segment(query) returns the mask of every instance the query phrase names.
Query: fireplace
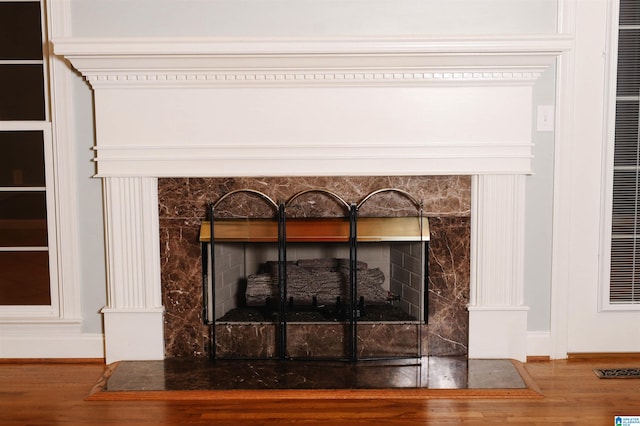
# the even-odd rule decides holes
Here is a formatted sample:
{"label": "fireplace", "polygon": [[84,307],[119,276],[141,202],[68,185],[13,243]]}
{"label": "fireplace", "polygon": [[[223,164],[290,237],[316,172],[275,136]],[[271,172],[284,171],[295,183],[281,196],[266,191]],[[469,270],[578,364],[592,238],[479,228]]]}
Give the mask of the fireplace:
{"label": "fireplace", "polygon": [[[179,337],[164,324],[180,323],[190,308],[162,295],[189,293],[190,280],[200,281],[200,268],[192,260],[201,258],[197,235],[207,201],[213,199],[207,179],[220,178],[230,184],[246,178],[256,178],[258,189],[280,190],[271,183],[262,183],[260,176],[270,176],[290,183],[300,177],[324,177],[429,178],[458,176],[469,184],[469,213],[463,218],[436,210],[429,217],[433,252],[439,220],[445,229],[464,226],[469,230],[468,357],[473,358],[526,358],[527,307],[523,304],[524,177],[531,172],[532,88],[537,78],[570,44],[560,36],[435,37],[407,38],[390,37],[265,39],[78,39],[54,40],[55,53],[66,57],[85,77],[94,90],[97,176],[103,179],[107,250],[108,302],[104,312],[107,362],[128,359],[162,359],[166,354],[202,352],[204,347],[201,327],[185,326]],[[193,226],[176,228],[170,217],[179,212],[190,218]],[[168,265],[177,262],[168,279],[161,279]],[[179,252],[193,252],[181,263]],[[174,202],[165,202],[168,189]]]}
{"label": "fireplace", "polygon": [[[358,244],[358,260],[367,263],[370,268],[381,268],[386,279],[384,290],[403,297],[390,304],[414,319],[388,322],[382,327],[373,327],[370,321],[360,322],[360,357],[378,357],[432,355],[466,355],[468,351],[468,304],[469,300],[471,179],[467,176],[351,176],[347,177],[196,178],[159,180],[162,282],[165,323],[166,354],[170,357],[211,357],[211,329],[203,323],[200,239],[208,237],[208,204],[229,194],[246,188],[268,194],[271,199],[285,200],[314,188],[325,188],[347,200],[359,201],[380,188],[398,188],[421,202],[424,219],[429,225],[429,253],[419,253],[426,246],[397,237],[395,242]],[[215,272],[218,282],[232,283],[218,290],[217,304],[208,320],[216,319],[217,355],[221,357],[277,357],[277,324],[262,318],[239,322],[237,317],[224,316],[238,306],[239,281],[256,272],[261,263],[278,259],[276,243],[247,243],[247,241],[217,244],[216,256],[220,265]],[[326,323],[310,325],[294,319],[288,327],[292,357],[345,358],[349,333],[346,320],[340,325]],[[392,195],[381,199],[371,198],[361,210],[363,217],[409,217],[417,220],[415,206],[402,196]],[[273,217],[273,209],[251,197],[227,197],[215,217]],[[336,244],[323,244],[320,248],[308,243],[292,244],[286,261],[315,258],[322,254],[340,258],[349,258],[348,241]],[[327,216],[344,221],[344,210],[323,195],[311,195],[304,200],[305,206],[297,216]],[[413,260],[405,260],[406,269],[400,268],[393,272],[390,258],[401,256],[413,249]],[[424,268],[428,265],[428,307],[421,302],[422,290],[415,280],[424,278]],[[403,281],[413,267],[413,288],[402,288]],[[248,261],[246,252],[257,248],[266,254],[251,253]],[[397,283],[390,284],[393,274],[397,274]],[[430,264],[418,263],[421,259]]]}

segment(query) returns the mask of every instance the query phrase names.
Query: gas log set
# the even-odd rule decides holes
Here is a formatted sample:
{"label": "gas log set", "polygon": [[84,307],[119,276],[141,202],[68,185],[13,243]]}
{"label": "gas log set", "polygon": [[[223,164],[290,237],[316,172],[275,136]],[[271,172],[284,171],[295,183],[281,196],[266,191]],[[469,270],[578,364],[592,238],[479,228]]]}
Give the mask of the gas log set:
{"label": "gas log set", "polygon": [[[358,202],[347,202],[334,193],[321,189],[304,190],[284,202],[275,202],[263,193],[249,189],[231,191],[209,205],[208,217],[201,225],[200,235],[203,257],[203,319],[209,327],[211,340],[210,354],[214,358],[322,359],[352,361],[373,359],[419,358],[423,356],[423,329],[427,320],[427,301],[429,224],[422,211],[422,203],[400,189],[384,188],[371,193]],[[411,214],[395,212],[393,216],[367,215],[367,206],[390,196],[406,199]],[[260,209],[251,208],[251,214],[236,211],[257,202],[263,205]],[[327,204],[329,212],[317,210]]]}
{"label": "gas log set", "polygon": [[[348,296],[348,282],[350,274],[350,264],[349,259],[330,259],[303,259],[287,262],[286,271],[287,294],[290,301],[305,304],[326,304],[335,302],[337,297],[347,300]],[[277,262],[266,262],[267,272],[250,275],[247,280],[247,287],[245,293],[247,305],[252,306],[263,303],[268,298],[274,298],[277,294],[277,278],[278,267]],[[357,284],[359,297],[378,303],[385,301],[387,295],[382,286],[385,280],[384,274],[379,268],[369,269],[367,264],[359,261],[357,265]]]}
{"label": "gas log set", "polygon": [[[349,286],[349,259],[321,258],[319,259],[303,259],[287,262],[286,268],[287,298],[287,315],[291,321],[336,321],[349,319]],[[396,320],[416,321],[415,317],[392,305],[393,301],[399,301],[400,297],[383,288],[385,277],[380,268],[369,268],[365,262],[357,261],[357,289],[358,299],[356,307],[356,318],[363,320],[391,321]],[[243,308],[234,309],[226,313],[219,321],[232,321],[271,320],[277,313],[278,287],[277,262],[271,261],[263,265],[266,272],[248,275]]]}

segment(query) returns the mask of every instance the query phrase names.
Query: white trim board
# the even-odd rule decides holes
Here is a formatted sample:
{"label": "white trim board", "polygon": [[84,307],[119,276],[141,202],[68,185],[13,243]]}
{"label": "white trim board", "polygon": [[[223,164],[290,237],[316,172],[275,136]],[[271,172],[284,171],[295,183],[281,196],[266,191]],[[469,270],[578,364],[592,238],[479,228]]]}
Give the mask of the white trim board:
{"label": "white trim board", "polygon": [[104,358],[104,336],[100,333],[82,333],[79,323],[40,323],[36,322],[24,323],[16,324],[0,324],[0,358]]}

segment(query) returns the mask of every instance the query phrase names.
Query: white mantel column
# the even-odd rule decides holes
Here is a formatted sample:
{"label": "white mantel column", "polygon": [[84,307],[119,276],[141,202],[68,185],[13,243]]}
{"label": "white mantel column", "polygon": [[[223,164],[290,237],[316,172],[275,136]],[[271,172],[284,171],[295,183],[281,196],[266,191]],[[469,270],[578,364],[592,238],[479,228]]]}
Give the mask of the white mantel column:
{"label": "white mantel column", "polygon": [[120,178],[108,177],[103,179],[104,187],[108,293],[107,306],[103,309],[105,329],[106,362],[111,363],[120,360],[151,360],[164,358],[163,316],[160,279],[159,221],[158,217],[157,178]]}
{"label": "white mantel column", "polygon": [[523,304],[524,262],[525,175],[480,175],[473,178],[472,205],[471,291],[469,309],[469,358],[511,358],[521,361],[526,361],[527,314],[529,308]]}

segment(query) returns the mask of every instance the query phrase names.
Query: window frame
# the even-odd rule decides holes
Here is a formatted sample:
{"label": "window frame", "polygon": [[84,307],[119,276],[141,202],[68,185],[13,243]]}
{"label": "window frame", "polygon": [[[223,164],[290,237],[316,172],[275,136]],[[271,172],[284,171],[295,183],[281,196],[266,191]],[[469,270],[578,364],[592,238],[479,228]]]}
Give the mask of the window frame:
{"label": "window frame", "polygon": [[28,324],[51,324],[46,333],[74,333],[80,330],[82,320],[78,265],[73,265],[78,253],[77,232],[75,228],[77,221],[75,193],[77,178],[74,173],[73,164],[74,157],[71,153],[73,120],[72,111],[72,73],[61,59],[54,56],[50,50],[50,40],[55,36],[69,35],[70,3],[65,0],[48,2],[44,0],[17,0],[18,1],[39,1],[42,27],[45,116],[43,121],[0,121],[0,130],[34,130],[43,132],[45,167],[45,187],[47,215],[50,305],[0,305],[0,328],[10,333],[21,333]]}
{"label": "window frame", "polygon": [[606,60],[604,100],[604,132],[602,176],[603,180],[601,197],[602,201],[600,240],[600,291],[598,299],[598,308],[600,312],[640,311],[640,302],[634,303],[612,303],[610,294],[611,288],[612,221],[613,207],[614,173],[615,139],[618,55],[620,0],[609,0],[609,15],[607,33]]}
{"label": "window frame", "polygon": [[[52,188],[54,179],[53,170],[53,142],[50,122],[0,122],[0,131],[15,130],[21,130],[42,131],[43,135],[45,167],[45,185],[44,189],[47,208],[46,212],[47,226],[47,247],[21,247],[17,250],[28,251],[47,251],[49,260],[49,287],[51,303],[47,305],[0,305],[0,318],[13,317],[25,317],[29,318],[38,317],[58,317],[60,313],[60,303],[58,295],[59,286],[57,268],[57,243],[55,210],[53,207],[56,201],[54,192]],[[13,251],[14,247],[2,247],[0,251]]]}

